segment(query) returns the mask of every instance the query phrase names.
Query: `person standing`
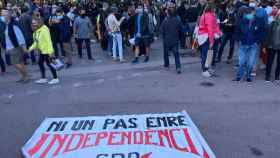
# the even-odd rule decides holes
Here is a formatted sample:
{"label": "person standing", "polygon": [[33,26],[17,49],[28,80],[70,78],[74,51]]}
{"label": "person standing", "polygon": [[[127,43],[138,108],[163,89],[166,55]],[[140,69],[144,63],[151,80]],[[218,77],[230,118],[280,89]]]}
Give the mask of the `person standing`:
{"label": "person standing", "polygon": [[[53,84],[57,84],[60,82],[57,76],[57,72],[56,71],[51,65],[51,61],[54,56],[54,49],[52,44],[51,37],[49,29],[45,24],[44,26],[43,20],[37,17],[34,17],[32,20],[32,28],[34,31],[33,35],[34,39],[34,41],[30,48],[29,46],[28,52],[30,52],[36,49],[39,53],[39,59],[38,63],[40,70],[41,74],[41,78],[34,83],[43,84],[47,83],[51,85]],[[45,68],[44,63],[46,63],[50,70],[53,76],[53,79],[48,82],[47,78],[46,80]]]}
{"label": "person standing", "polygon": [[[24,35],[26,42],[26,46],[29,47],[31,46],[33,42],[32,29],[31,25],[32,21],[32,18],[30,14],[29,15],[29,11],[28,7],[23,7],[21,11],[23,12],[19,18],[19,25]],[[32,64],[36,64],[36,57],[34,51],[33,51],[29,54],[31,54],[31,58]],[[28,54],[25,54],[24,58],[24,62],[28,64],[27,59],[30,58]]]}
{"label": "person standing", "polygon": [[180,35],[182,32],[182,30],[181,29],[183,24],[181,22],[178,16],[177,16],[175,8],[176,8],[174,3],[169,3],[168,8],[168,15],[164,21],[163,22],[161,27],[161,31],[163,39],[164,55],[164,67],[169,68],[169,52],[172,52],[174,56],[175,60],[176,68],[177,73],[180,74],[181,72],[181,66],[179,52]]}
{"label": "person standing", "polygon": [[62,43],[63,49],[65,53],[65,60],[66,68],[70,68],[72,65],[72,57],[71,40],[71,36],[72,38],[71,31],[71,22],[70,18],[67,17],[62,9],[58,9],[60,10],[57,10],[57,16],[62,17],[59,21],[58,27],[59,33],[60,31],[59,38],[59,39]]}
{"label": "person standing", "polygon": [[235,23],[236,16],[234,10],[234,6],[230,4],[227,8],[226,10],[222,10],[222,12],[220,16],[221,24],[221,26],[223,33],[222,41],[219,49],[217,62],[221,62],[224,50],[225,47],[229,40],[229,42],[230,46],[228,58],[227,56],[227,64],[230,64],[232,61],[233,56],[234,52],[234,46],[235,42],[234,37],[235,26],[236,22]]}
{"label": "person standing", "polygon": [[107,19],[108,23],[109,33],[111,33],[113,38],[113,56],[114,60],[117,60],[117,46],[118,48],[118,52],[120,60],[120,62],[124,62],[123,51],[122,34],[120,28],[121,24],[125,18],[126,17],[122,17],[120,21],[118,21],[116,17],[117,11],[118,11],[116,7],[112,7],[111,9],[111,13],[108,17]]}
{"label": "person standing", "polygon": [[271,80],[271,76],[272,66],[275,59],[276,57],[277,64],[276,62],[275,79],[278,83],[280,80],[279,75],[280,77],[280,12],[279,10],[275,19],[272,23],[269,28],[268,35],[267,39],[265,43],[265,47],[267,48],[267,51],[264,51],[268,53],[268,59],[266,68],[265,79],[268,82],[272,81]]}
{"label": "person standing", "polygon": [[151,34],[150,36],[149,25],[149,17],[147,13],[147,12],[142,5],[139,5],[137,9],[136,10],[137,14],[135,27],[136,25],[135,34],[135,57],[132,62],[134,64],[139,63],[140,47],[143,46],[146,52],[144,61],[145,63],[149,61],[149,50],[151,42],[150,43]]}
{"label": "person standing", "polygon": [[83,42],[85,42],[87,50],[88,59],[91,60],[93,60],[91,52],[91,45],[90,36],[90,32],[92,32],[92,25],[90,19],[86,16],[86,12],[85,9],[81,9],[80,12],[80,16],[75,19],[74,24],[74,35],[77,40],[78,53],[80,58],[82,58],[82,48]]}
{"label": "person standing", "polygon": [[3,9],[1,12],[1,14],[4,18],[4,20],[6,24],[4,34],[5,34],[4,39],[1,44],[3,49],[7,52],[6,53],[10,55],[11,62],[12,66],[13,64],[19,73],[20,73],[21,77],[22,78],[17,81],[19,83],[28,83],[29,81],[29,79],[27,71],[25,66],[23,62],[24,50],[26,49],[25,45],[26,45],[23,33],[22,32],[18,26],[16,26],[12,19],[10,11]]}
{"label": "person standing", "polygon": [[206,67],[205,63],[206,63],[207,58],[208,50],[213,50],[214,54],[213,56],[212,65],[216,64],[215,63],[215,59],[218,51],[219,38],[223,35],[219,27],[216,16],[215,15],[215,8],[214,4],[210,3],[208,3],[205,8],[205,10],[201,17],[199,21],[198,30],[198,41],[200,48],[201,55],[202,75],[205,77],[210,77],[212,76],[210,72],[209,71],[209,67]]}
{"label": "person standing", "polygon": [[247,71],[247,82],[253,82],[252,71],[255,64],[255,61],[257,57],[257,52],[259,49],[258,44],[260,36],[258,35],[261,34],[264,30],[265,32],[265,24],[259,22],[255,20],[255,16],[251,8],[246,8],[246,10],[244,10],[244,14],[239,24],[240,36],[239,38],[241,42],[241,44],[239,52],[239,69],[237,75],[237,77],[233,80],[236,81],[240,81],[243,79],[244,75],[244,69],[246,65]]}

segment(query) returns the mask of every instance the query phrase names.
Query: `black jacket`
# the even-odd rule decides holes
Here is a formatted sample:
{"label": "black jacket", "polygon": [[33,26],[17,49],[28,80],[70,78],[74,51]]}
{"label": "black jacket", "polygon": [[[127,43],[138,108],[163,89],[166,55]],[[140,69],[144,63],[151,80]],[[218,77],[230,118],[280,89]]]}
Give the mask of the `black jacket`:
{"label": "black jacket", "polygon": [[166,18],[163,22],[161,26],[161,30],[163,41],[165,46],[171,46],[178,45],[180,40],[180,35],[182,32],[182,23],[179,17],[177,16],[173,16],[169,17],[166,17]]}

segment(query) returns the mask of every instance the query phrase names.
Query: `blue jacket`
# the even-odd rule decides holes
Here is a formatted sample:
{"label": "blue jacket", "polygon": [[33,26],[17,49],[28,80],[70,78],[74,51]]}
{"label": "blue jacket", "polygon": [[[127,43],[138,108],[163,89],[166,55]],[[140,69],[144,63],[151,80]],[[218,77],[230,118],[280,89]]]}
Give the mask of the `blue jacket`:
{"label": "blue jacket", "polygon": [[242,45],[251,45],[257,43],[257,44],[261,44],[265,39],[267,35],[267,29],[265,21],[261,19],[256,18],[252,21],[251,22],[248,20],[244,18],[242,18],[241,22],[240,20],[239,29],[240,33],[238,37],[241,42]]}

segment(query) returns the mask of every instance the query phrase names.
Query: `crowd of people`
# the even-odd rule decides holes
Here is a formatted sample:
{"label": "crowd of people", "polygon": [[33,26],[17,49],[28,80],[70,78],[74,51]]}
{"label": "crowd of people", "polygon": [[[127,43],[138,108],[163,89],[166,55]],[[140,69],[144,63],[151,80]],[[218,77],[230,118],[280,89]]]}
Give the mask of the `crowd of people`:
{"label": "crowd of people", "polygon": [[[198,50],[201,56],[201,69],[203,77],[210,77],[215,75],[215,67],[220,66],[226,46],[229,42],[229,52],[226,61],[227,65],[233,63],[234,53],[238,56],[238,71],[234,81],[240,81],[244,79],[251,83],[259,67],[266,67],[265,80],[268,82],[272,81],[271,73],[274,60],[277,59],[274,79],[279,83],[280,67],[280,13],[277,2],[270,0],[216,0],[182,1],[177,5],[175,1],[159,2],[144,0],[138,1],[128,1],[118,4],[110,4],[106,2],[68,3],[18,3],[13,5],[9,3],[1,7],[0,30],[1,53],[0,58],[1,75],[5,74],[7,65],[14,65],[21,76],[19,83],[26,83],[30,81],[26,66],[38,64],[41,74],[41,79],[35,81],[39,84],[56,84],[60,82],[57,74],[56,59],[62,59],[66,69],[70,68],[73,64],[72,58],[75,44],[79,58],[83,59],[83,48],[85,44],[88,60],[94,60],[94,53],[91,47],[91,38],[96,38],[102,48],[114,61],[124,63],[124,49],[129,48],[134,54],[131,64],[136,64],[140,62],[140,57],[144,56],[143,62],[149,62],[151,53],[150,46],[159,37],[163,42],[163,51],[164,67],[169,68],[169,55],[174,54],[176,69],[178,74],[182,73],[179,50],[189,48]],[[49,81],[46,76],[45,63],[50,69],[53,79]]]}

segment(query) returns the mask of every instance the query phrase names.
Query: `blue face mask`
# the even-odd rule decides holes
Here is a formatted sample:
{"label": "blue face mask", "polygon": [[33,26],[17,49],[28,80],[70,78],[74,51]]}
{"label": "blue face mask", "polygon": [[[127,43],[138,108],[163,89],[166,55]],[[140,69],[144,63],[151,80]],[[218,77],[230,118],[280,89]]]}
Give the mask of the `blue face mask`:
{"label": "blue face mask", "polygon": [[252,14],[246,14],[245,17],[247,20],[252,20],[254,17],[254,15]]}
{"label": "blue face mask", "polygon": [[0,16],[0,20],[3,22],[5,22],[5,18],[2,16]]}

